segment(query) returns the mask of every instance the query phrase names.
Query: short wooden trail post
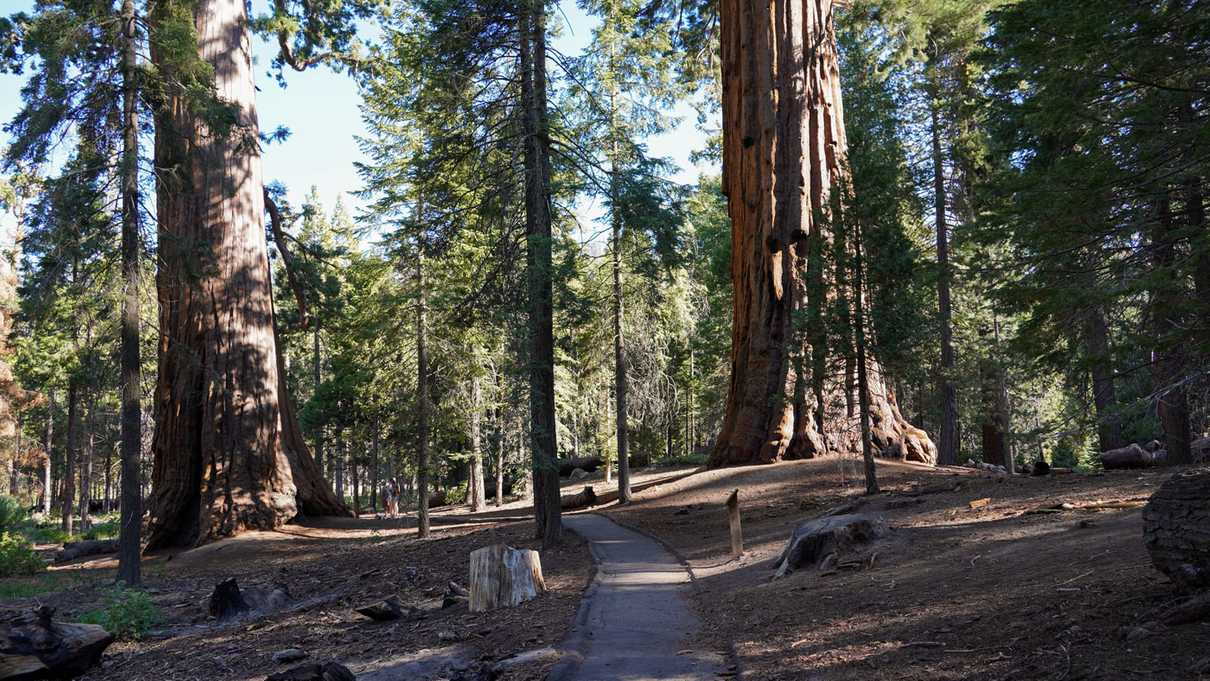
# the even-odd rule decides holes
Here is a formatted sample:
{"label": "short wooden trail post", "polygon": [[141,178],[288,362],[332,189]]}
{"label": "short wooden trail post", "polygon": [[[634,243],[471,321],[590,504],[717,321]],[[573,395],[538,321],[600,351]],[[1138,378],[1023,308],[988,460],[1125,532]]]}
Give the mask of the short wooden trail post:
{"label": "short wooden trail post", "polygon": [[732,556],[737,558],[743,555],[743,542],[738,495],[738,487],[731,492],[726,502],[729,520],[731,547]]}

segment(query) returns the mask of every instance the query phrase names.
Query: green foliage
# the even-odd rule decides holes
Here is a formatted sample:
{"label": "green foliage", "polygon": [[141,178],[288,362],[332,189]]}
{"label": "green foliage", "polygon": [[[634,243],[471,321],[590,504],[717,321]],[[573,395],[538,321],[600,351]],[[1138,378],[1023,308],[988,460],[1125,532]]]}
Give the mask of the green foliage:
{"label": "green foliage", "polygon": [[0,534],[0,577],[8,577],[33,575],[43,572],[47,565],[33,550],[28,540],[18,533],[6,531]]}
{"label": "green foliage", "polygon": [[0,495],[0,533],[14,532],[26,519],[26,512],[18,500],[7,495]]}
{"label": "green foliage", "polygon": [[105,592],[103,605],[101,609],[85,612],[78,618],[81,622],[98,624],[115,637],[126,640],[138,640],[162,620],[162,613],[146,591],[128,588],[120,584],[112,587]]}

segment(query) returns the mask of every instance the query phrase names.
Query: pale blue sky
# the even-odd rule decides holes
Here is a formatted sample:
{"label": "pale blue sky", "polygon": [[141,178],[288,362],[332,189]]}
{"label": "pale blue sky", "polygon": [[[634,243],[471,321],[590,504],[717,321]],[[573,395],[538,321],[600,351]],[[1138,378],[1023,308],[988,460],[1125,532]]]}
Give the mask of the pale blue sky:
{"label": "pale blue sky", "polygon": [[[288,187],[291,201],[297,203],[312,185],[316,186],[324,203],[329,206],[340,196],[352,208],[360,203],[352,193],[361,186],[353,163],[363,158],[353,138],[364,131],[358,108],[359,96],[353,80],[325,69],[312,69],[303,73],[287,73],[287,88],[282,88],[266,74],[276,47],[259,39],[253,51],[257,60],[258,108],[262,129],[271,130],[280,125],[288,127],[292,134],[287,141],[266,146],[264,152],[265,181],[280,181]],[[670,158],[682,168],[674,179],[687,183],[695,181],[699,173],[717,171],[712,166],[693,168],[688,154],[703,147],[703,135],[696,127],[693,112],[687,105],[674,112],[682,121],[676,129],[648,141],[651,155]],[[557,18],[566,17],[567,26],[554,45],[565,54],[577,54],[588,41],[595,20],[585,15],[573,1],[562,0]],[[0,74],[0,120],[7,123],[18,109],[21,78]],[[33,0],[0,0],[0,12],[6,15],[18,11],[28,11]],[[583,219],[599,212],[591,206],[582,206],[579,211]],[[253,0],[254,13],[264,11],[268,0]],[[3,226],[11,229],[11,220],[6,217]]]}

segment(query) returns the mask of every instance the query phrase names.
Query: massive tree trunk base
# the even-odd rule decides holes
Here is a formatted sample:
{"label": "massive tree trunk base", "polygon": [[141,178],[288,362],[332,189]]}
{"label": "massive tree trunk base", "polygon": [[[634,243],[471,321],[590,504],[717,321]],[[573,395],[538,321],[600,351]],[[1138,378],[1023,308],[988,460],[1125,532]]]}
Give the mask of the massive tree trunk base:
{"label": "massive tree trunk base", "polygon": [[1178,587],[1191,589],[1210,586],[1210,468],[1196,468],[1177,473],[1163,484],[1152,496],[1143,512],[1145,542],[1155,567],[1169,577]]}
{"label": "massive tree trunk base", "polygon": [[[829,261],[844,214],[838,198],[848,178],[843,164],[847,148],[831,0],[777,0],[761,5],[734,0],[721,0],[720,35],[723,89],[723,186],[732,223],[732,282],[734,286],[730,384],[722,430],[708,464],[712,467],[752,464],[862,450],[860,419],[850,406],[857,403],[850,380],[852,360],[828,351],[823,310],[837,300],[844,283],[829,280],[833,263]],[[937,452],[927,435],[904,420],[875,360],[867,362],[872,442],[879,455],[934,464]]]}

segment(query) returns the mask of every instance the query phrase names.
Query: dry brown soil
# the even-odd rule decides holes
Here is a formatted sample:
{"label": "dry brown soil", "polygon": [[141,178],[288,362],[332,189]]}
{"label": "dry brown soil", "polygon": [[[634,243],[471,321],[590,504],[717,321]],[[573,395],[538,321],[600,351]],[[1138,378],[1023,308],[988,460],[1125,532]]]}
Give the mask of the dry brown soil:
{"label": "dry brown soil", "polygon": [[[146,560],[146,584],[166,621],[144,640],[114,643],[100,667],[81,678],[92,680],[258,681],[291,665],[274,664],[273,653],[289,648],[306,650],[310,660],[337,659],[359,674],[457,649],[459,656],[484,662],[558,642],[570,624],[592,570],[588,548],[573,535],[556,551],[542,551],[541,560],[549,592],[519,607],[488,614],[470,614],[464,604],[442,611],[440,600],[450,579],[466,585],[469,551],[495,543],[534,548],[531,522],[499,522],[516,516],[495,512],[469,518],[437,517],[431,539],[416,539],[413,520],[328,519],[306,526],[288,526],[279,532],[254,532],[186,552],[160,555]],[[104,585],[113,583],[113,559],[82,561],[56,571],[67,588],[55,593],[2,603],[3,608],[21,608],[39,600],[56,606],[64,619],[101,606]],[[232,623],[218,623],[206,615],[206,601],[216,581],[235,576],[242,588],[286,584],[292,599],[283,611],[248,617]],[[422,619],[374,624],[351,609],[392,595],[427,611]],[[511,672],[507,679],[539,678],[542,669],[531,666]]]}
{"label": "dry brown soil", "polygon": [[[695,606],[706,624],[707,637],[731,639],[743,678],[770,681],[918,679],[1176,680],[1210,678],[1210,622],[1169,628],[1154,623],[1157,613],[1177,597],[1168,581],[1151,567],[1142,542],[1140,500],[1149,495],[1172,470],[1002,479],[968,469],[933,469],[884,461],[878,468],[884,494],[865,500],[861,509],[882,515],[892,529],[890,537],[863,551],[864,561],[847,569],[805,570],[772,582],[772,564],[796,523],[862,495],[857,462],[831,459],[705,472],[639,493],[633,506],[606,510],[612,518],[658,537],[692,567],[696,578]],[[747,553],[731,561],[724,499],[739,487]],[[1029,511],[1064,502],[1074,506],[1098,501],[1131,500],[1117,508]],[[988,505],[973,509],[969,502],[986,498]]]}

